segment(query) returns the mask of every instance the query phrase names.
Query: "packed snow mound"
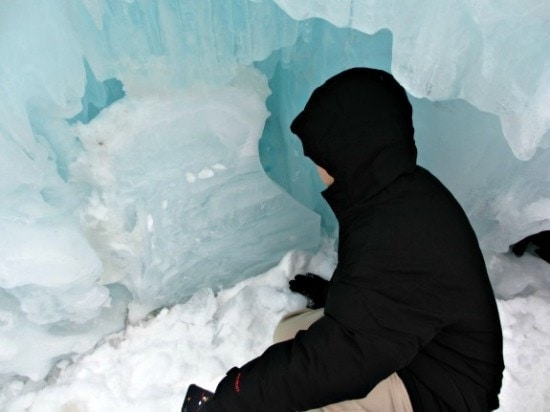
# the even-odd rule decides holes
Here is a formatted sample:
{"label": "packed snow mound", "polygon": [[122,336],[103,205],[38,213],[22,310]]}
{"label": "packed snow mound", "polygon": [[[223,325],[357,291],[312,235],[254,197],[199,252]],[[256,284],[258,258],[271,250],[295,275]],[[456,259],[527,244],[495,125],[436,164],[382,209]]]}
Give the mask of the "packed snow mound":
{"label": "packed snow mound", "polygon": [[[216,295],[208,288],[197,291],[186,303],[162,309],[155,316],[128,327],[125,331],[110,335],[93,352],[58,363],[48,387],[35,387],[15,379],[0,389],[0,409],[7,412],[32,411],[48,412],[67,411],[180,411],[188,385],[194,383],[213,391],[228,369],[243,364],[262,353],[272,342],[273,333],[278,322],[287,313],[304,308],[306,301],[302,295],[291,293],[286,283],[297,273],[313,272],[329,277],[336,260],[333,249],[326,248],[316,255],[296,251],[288,254],[277,265],[263,274],[248,279]],[[548,404],[550,389],[547,366],[550,362],[550,350],[545,326],[550,322],[550,303],[548,294],[538,292],[527,297],[498,302],[504,334],[504,354],[506,366],[500,400],[500,412],[543,411]]]}

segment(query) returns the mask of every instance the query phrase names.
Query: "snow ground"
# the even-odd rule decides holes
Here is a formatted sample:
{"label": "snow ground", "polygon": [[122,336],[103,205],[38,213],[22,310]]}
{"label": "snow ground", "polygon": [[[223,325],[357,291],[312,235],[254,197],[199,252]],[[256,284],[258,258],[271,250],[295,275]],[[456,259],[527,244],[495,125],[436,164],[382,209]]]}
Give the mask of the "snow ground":
{"label": "snow ground", "polygon": [[[326,251],[313,256],[307,253],[294,251],[286,255],[276,267],[263,274],[245,281],[216,295],[209,289],[198,290],[188,302],[164,309],[139,324],[128,326],[124,331],[110,336],[91,353],[60,362],[44,388],[36,388],[14,380],[0,391],[0,409],[9,412],[30,411],[34,412],[51,411],[69,412],[124,411],[140,412],[179,411],[187,387],[191,382],[213,390],[226,371],[233,366],[242,364],[263,351],[271,342],[271,336],[279,319],[286,313],[304,307],[305,299],[288,291],[287,282],[294,274],[309,271],[327,276],[331,273],[335,260],[334,254]],[[537,294],[498,302],[503,328],[505,343],[504,352],[506,365],[499,412],[527,412],[550,411],[550,341],[549,337],[550,297],[538,290]]]}

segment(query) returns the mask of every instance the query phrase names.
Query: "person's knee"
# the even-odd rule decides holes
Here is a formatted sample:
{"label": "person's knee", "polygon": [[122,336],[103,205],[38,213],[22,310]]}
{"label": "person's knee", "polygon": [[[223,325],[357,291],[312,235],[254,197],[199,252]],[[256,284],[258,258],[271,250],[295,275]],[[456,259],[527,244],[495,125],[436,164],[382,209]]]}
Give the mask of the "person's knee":
{"label": "person's knee", "polygon": [[312,310],[310,309],[306,309],[288,314],[280,321],[275,330],[273,336],[273,343],[279,343],[293,338],[299,330],[306,330],[316,321],[324,315],[323,309]]}

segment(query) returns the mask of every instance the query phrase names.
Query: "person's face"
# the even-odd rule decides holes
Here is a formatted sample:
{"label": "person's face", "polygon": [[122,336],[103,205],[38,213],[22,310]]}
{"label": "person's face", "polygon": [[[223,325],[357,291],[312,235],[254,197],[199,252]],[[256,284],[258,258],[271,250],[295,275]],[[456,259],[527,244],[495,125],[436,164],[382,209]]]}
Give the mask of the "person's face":
{"label": "person's face", "polygon": [[327,187],[334,183],[334,179],[325,169],[320,166],[316,165],[317,169],[321,179],[326,185]]}

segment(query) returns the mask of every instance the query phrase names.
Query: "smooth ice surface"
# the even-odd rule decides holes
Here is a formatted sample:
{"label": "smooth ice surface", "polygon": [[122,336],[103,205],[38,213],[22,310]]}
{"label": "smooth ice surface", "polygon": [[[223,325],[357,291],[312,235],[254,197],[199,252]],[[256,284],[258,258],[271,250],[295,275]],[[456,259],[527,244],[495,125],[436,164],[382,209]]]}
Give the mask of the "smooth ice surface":
{"label": "smooth ice surface", "polygon": [[200,287],[224,286],[261,272],[274,263],[291,247],[314,249],[319,244],[319,217],[301,205],[266,177],[258,157],[258,142],[268,113],[263,103],[268,93],[265,78],[252,68],[235,79],[235,86],[193,89],[181,93],[125,99],[106,109],[92,123],[75,125],[74,130],[86,152],[73,163],[70,170],[74,179],[91,187],[90,202],[81,212],[83,225],[104,266],[102,277],[104,283],[120,282],[133,292],[134,300],[130,307],[130,319],[140,319],[152,310],[182,301]]}
{"label": "smooth ice surface", "polygon": [[[216,340],[217,329],[196,341],[177,320],[198,316],[205,325],[223,319],[217,328],[241,331],[238,317],[256,316],[252,330],[270,331],[284,307],[298,304],[283,289],[284,279],[265,281],[279,291],[264,294],[261,304],[248,291],[252,306],[233,306],[204,288],[220,291],[275,264],[288,250],[317,249],[321,233],[333,235],[337,223],[318,193],[322,187],[311,162],[303,157],[300,144],[287,127],[315,87],[344,68],[362,65],[391,71],[409,92],[414,109],[419,162],[440,177],[462,203],[478,234],[507,328],[507,357],[510,367],[505,383],[505,398],[510,412],[524,400],[536,410],[545,402],[542,365],[548,365],[548,338],[541,323],[547,319],[548,264],[530,256],[518,259],[508,253],[508,246],[529,234],[550,229],[550,110],[550,53],[547,46],[550,5],[544,1],[412,1],[254,0],[155,1],[87,0],[66,2],[21,0],[0,3],[0,349],[0,383],[4,400],[27,390],[31,392],[16,402],[31,402],[47,373],[52,386],[37,396],[56,397],[70,410],[135,408],[139,397],[148,395],[142,410],[158,409],[155,405],[179,405],[182,388],[196,376],[212,386],[225,367],[257,353],[268,344],[268,337],[236,334],[245,346]],[[83,372],[86,366],[69,366],[63,359],[88,351],[105,336],[163,307],[177,304],[149,324],[131,326],[84,359],[113,374],[113,381],[99,374]],[[174,369],[156,386],[136,370],[135,391],[124,397],[134,365],[164,364],[176,358],[190,373]],[[197,372],[192,345],[201,343],[214,354],[203,379]],[[140,361],[128,355],[128,368],[112,366],[108,352],[120,357],[119,348],[134,345]],[[165,331],[172,339],[161,356],[154,351],[158,331]],[[67,398],[56,392],[67,386],[79,397]],[[78,376],[89,376],[99,395],[92,400],[90,382]],[[134,341],[133,333],[145,335],[143,342]],[[541,392],[528,392],[529,383]],[[52,397],[45,405],[59,405]],[[167,329],[183,330],[171,336]]]}

